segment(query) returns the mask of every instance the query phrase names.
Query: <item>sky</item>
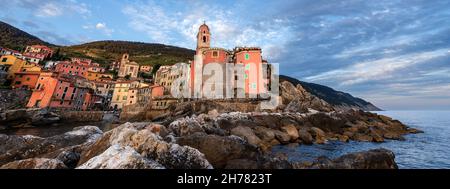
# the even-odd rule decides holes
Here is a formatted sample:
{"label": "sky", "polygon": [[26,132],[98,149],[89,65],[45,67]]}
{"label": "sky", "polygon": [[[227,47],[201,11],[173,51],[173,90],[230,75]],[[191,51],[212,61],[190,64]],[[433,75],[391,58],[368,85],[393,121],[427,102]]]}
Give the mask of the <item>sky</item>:
{"label": "sky", "polygon": [[0,0],[0,5],[7,8],[0,11],[0,20],[19,28],[49,42],[60,45],[69,45],[101,40],[124,40],[166,44],[195,49],[197,28],[204,22],[209,25],[212,35],[212,46],[231,49],[236,46],[257,46],[263,48],[263,57],[272,63],[280,63],[280,73],[294,77],[304,81],[326,85],[365,99],[384,109],[391,110],[450,110],[450,1],[444,0],[302,0],[295,1],[289,0],[268,1],[264,0],[214,0],[210,1],[192,0],[169,0],[165,1],[151,0],[104,0],[100,1],[82,0]]}

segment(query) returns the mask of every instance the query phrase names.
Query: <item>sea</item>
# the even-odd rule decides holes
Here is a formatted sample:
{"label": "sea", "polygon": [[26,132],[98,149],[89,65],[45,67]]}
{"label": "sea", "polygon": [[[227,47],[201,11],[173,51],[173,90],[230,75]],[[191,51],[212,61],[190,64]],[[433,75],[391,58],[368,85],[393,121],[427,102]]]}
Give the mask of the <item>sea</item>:
{"label": "sea", "polygon": [[450,111],[380,111],[375,113],[388,116],[398,120],[411,127],[424,131],[424,133],[416,134],[410,134],[405,136],[406,140],[402,141],[389,140],[383,143],[361,142],[352,141],[348,143],[335,141],[322,145],[318,145],[280,146],[273,147],[273,152],[277,153],[281,152],[287,154],[290,161],[311,161],[320,156],[325,156],[331,158],[335,158],[350,153],[355,152],[366,151],[371,149],[384,148],[393,151],[395,155],[395,159],[400,169],[450,169]]}

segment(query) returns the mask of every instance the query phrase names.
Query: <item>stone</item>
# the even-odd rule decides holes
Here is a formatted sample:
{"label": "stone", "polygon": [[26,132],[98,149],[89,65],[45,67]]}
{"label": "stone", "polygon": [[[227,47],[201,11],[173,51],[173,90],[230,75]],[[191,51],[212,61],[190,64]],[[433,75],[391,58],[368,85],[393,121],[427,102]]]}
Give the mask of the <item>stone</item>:
{"label": "stone", "polygon": [[258,167],[257,162],[253,160],[243,159],[235,159],[228,161],[224,169],[258,169]]}
{"label": "stone", "polygon": [[256,136],[252,129],[248,127],[243,126],[239,126],[232,129],[230,134],[238,136],[246,140],[250,144],[257,146],[259,146],[261,143],[262,142],[260,138]]}
{"label": "stone", "polygon": [[286,133],[290,136],[290,141],[294,141],[298,139],[299,138],[299,134],[297,128],[293,125],[288,125],[283,127],[282,126],[281,131],[282,131]]}
{"label": "stone", "polygon": [[299,138],[303,145],[304,144],[309,144],[307,145],[313,144],[313,140],[314,140],[312,136],[308,131],[307,129],[301,128],[298,133],[299,133]]}
{"label": "stone", "polygon": [[128,146],[124,147],[116,144],[111,146],[101,154],[92,158],[77,168],[78,169],[165,169],[162,165],[152,160],[147,159],[142,156],[138,153],[132,148]]}
{"label": "stone", "polygon": [[15,161],[8,163],[0,167],[0,169],[65,169],[67,168],[64,163],[59,160],[55,159],[37,158],[29,158],[31,159],[27,159]]}
{"label": "stone", "polygon": [[400,134],[393,132],[388,132],[384,134],[383,137],[387,139],[396,140],[405,140],[404,137],[403,138]]}
{"label": "stone", "polygon": [[258,138],[259,137],[262,140],[269,143],[275,139],[275,135],[274,130],[264,127],[259,126],[254,128],[254,132]]}
{"label": "stone", "polygon": [[101,154],[113,145],[120,145],[122,148],[127,146],[133,149],[143,157],[149,160],[154,160],[166,168],[171,169],[209,169],[213,168],[202,153],[195,149],[188,146],[181,146],[178,144],[172,143],[168,143],[162,139],[159,135],[154,134],[150,129],[146,128],[146,125],[142,126],[136,124],[126,123],[106,133],[92,145],[87,149],[83,151],[78,165],[81,165],[93,158]]}
{"label": "stone", "polygon": [[216,168],[224,168],[230,160],[239,159],[256,159],[259,153],[257,149],[254,145],[250,145],[247,141],[239,137],[233,136],[225,136],[210,135],[198,133],[189,136],[181,137],[177,140],[178,144],[183,145],[189,146],[199,150],[201,153],[205,154],[206,159]]}
{"label": "stone", "polygon": [[33,136],[28,135],[24,136],[9,136],[0,134],[0,143],[4,145],[0,145],[0,165],[13,161],[25,159],[34,158],[45,156],[50,153],[58,152],[60,149],[73,146],[85,144],[92,143],[98,139],[103,132],[97,127],[92,126],[76,127],[71,131],[61,135],[57,135],[52,137],[44,138]]}
{"label": "stone", "polygon": [[337,135],[339,141],[344,142],[349,142],[349,138],[350,140],[349,136],[345,135]]}
{"label": "stone", "polygon": [[371,142],[373,141],[373,137],[365,134],[363,134],[358,133],[354,135],[352,139],[356,141],[367,142]]}
{"label": "stone", "polygon": [[372,150],[347,154],[333,160],[331,160],[325,157],[318,158],[313,164],[303,168],[333,169],[398,169],[398,166],[395,161],[395,156],[393,152],[385,149],[375,149]]}
{"label": "stone", "polygon": [[291,139],[291,138],[287,133],[280,131],[276,130],[274,131],[275,137],[281,144],[289,144]]}
{"label": "stone", "polygon": [[168,129],[175,133],[176,136],[185,136],[190,135],[197,132],[201,132],[203,133],[205,132],[201,125],[198,121],[197,119],[189,117],[185,118],[181,118],[169,124]]}
{"label": "stone", "polygon": [[325,132],[320,129],[316,127],[312,127],[310,131],[312,136],[315,138],[315,143],[318,144],[323,144],[327,142],[326,136]]}

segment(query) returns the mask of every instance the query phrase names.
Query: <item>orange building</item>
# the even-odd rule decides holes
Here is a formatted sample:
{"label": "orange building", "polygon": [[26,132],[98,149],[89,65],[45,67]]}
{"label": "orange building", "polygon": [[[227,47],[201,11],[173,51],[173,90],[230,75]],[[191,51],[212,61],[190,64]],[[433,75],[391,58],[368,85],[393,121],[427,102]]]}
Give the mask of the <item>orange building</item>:
{"label": "orange building", "polygon": [[58,79],[56,77],[57,75],[51,72],[41,72],[40,76],[36,84],[36,86],[28,102],[27,107],[30,108],[34,107],[41,108],[49,107],[55,90],[58,83]]}
{"label": "orange building", "polygon": [[34,89],[35,89],[36,85],[37,82],[40,76],[40,72],[19,72],[15,74],[15,77],[12,83],[12,87],[15,88]]}

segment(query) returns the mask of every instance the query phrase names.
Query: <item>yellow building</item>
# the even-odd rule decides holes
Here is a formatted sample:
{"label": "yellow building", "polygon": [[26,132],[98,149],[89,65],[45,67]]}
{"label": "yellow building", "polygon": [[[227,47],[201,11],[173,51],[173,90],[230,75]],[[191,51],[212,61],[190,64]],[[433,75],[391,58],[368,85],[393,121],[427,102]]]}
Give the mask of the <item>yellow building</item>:
{"label": "yellow building", "polygon": [[110,106],[115,109],[122,109],[124,105],[127,101],[128,99],[128,95],[129,91],[132,81],[117,81],[114,85],[113,93]]}
{"label": "yellow building", "polygon": [[7,67],[9,67],[4,70],[8,72],[7,79],[11,80],[14,79],[15,74],[22,71],[21,70],[22,66],[24,65],[26,61],[23,60],[16,57],[12,55],[5,55],[7,56],[2,56],[0,59],[0,64],[5,66]]}

